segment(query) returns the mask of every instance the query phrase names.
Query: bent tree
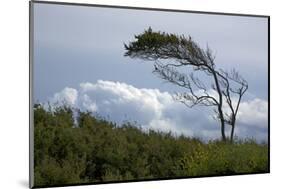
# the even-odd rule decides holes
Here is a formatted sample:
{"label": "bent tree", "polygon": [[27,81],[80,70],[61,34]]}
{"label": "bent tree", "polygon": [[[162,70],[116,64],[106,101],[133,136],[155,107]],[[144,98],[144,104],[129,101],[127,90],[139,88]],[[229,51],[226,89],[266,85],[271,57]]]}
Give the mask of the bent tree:
{"label": "bent tree", "polygon": [[[222,140],[225,141],[229,138],[233,142],[234,133],[238,110],[243,96],[248,88],[248,82],[234,69],[227,71],[217,68],[215,62],[214,63],[215,57],[210,48],[202,49],[190,36],[186,37],[183,35],[172,34],[158,31],[159,32],[155,32],[150,27],[142,33],[134,36],[135,39],[127,44],[124,44],[125,50],[124,56],[146,60],[154,62],[154,68],[153,73],[162,79],[177,86],[184,88],[187,92],[181,92],[174,94],[173,98],[189,107],[194,107],[195,105],[208,106],[212,106],[215,113],[214,118],[219,121],[220,125]],[[209,78],[208,80],[200,78],[193,73],[198,73],[198,72]],[[231,127],[229,137],[227,136],[225,126],[230,125]]]}

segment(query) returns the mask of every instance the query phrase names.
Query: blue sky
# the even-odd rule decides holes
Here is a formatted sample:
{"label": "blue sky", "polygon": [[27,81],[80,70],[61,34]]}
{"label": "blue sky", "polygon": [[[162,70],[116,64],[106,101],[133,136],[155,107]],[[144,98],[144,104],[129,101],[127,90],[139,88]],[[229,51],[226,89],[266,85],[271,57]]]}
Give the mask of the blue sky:
{"label": "blue sky", "polygon": [[[74,6],[43,4],[35,4],[34,11],[34,100],[42,102],[67,99],[70,103],[81,108],[90,109],[119,122],[130,120],[138,121],[144,128],[166,129],[192,136],[215,138],[219,136],[216,122],[211,120],[212,113],[209,109],[196,108],[192,110],[172,101],[169,96],[173,92],[183,90],[170,84],[165,83],[151,73],[153,68],[152,62],[132,59],[123,56],[124,52],[123,44],[133,40],[133,35],[141,33],[150,26],[157,31],[189,35],[203,47],[209,46],[215,53],[217,66],[224,69],[237,68],[249,84],[249,90],[245,96],[241,110],[241,121],[237,128],[237,135],[245,137],[255,137],[265,141],[267,137],[267,118],[268,80],[267,53],[268,47],[267,34],[267,18],[182,13],[120,9]],[[205,117],[200,113],[205,111]]]}

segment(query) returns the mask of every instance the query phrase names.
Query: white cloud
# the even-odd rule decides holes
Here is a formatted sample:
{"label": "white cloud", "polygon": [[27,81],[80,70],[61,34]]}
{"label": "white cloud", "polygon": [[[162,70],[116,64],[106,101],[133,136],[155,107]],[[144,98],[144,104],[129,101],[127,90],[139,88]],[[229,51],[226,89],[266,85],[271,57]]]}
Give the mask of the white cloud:
{"label": "white cloud", "polygon": [[60,104],[65,103],[69,105],[74,106],[76,103],[78,96],[78,91],[76,89],[65,87],[67,88],[64,88],[61,92],[55,93],[53,98],[51,99],[51,103],[56,103]]}
{"label": "white cloud", "polygon": [[263,128],[267,128],[268,123],[268,118],[267,114],[268,110],[268,102],[260,99],[254,99],[254,100],[247,102],[242,102],[240,106],[240,108],[238,112],[238,120],[243,124],[247,124],[251,126]]}
{"label": "white cloud", "polygon": [[[81,83],[79,89],[65,88],[60,92],[55,94],[50,102],[64,102],[74,107],[84,110],[88,110],[120,124],[125,121],[137,122],[144,130],[151,129],[158,130],[166,132],[170,131],[177,134],[184,134],[187,136],[193,136],[210,139],[220,138],[220,128],[218,123],[211,119],[212,112],[210,108],[202,107],[196,107],[191,109],[178,102],[174,101],[170,93],[166,92],[162,92],[157,89],[148,89],[144,88],[140,89],[125,83],[99,80],[95,83]],[[238,113],[238,117],[236,133],[239,137],[256,137],[260,140],[267,140],[267,101],[256,98],[250,101],[242,102]]]}

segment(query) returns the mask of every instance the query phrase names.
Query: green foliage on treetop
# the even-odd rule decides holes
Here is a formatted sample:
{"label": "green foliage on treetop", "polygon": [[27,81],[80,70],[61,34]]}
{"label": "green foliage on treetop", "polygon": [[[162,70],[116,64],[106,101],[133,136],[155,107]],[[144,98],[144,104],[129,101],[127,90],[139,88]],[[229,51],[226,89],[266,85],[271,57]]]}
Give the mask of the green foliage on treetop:
{"label": "green foliage on treetop", "polygon": [[[188,59],[193,57],[200,58],[205,53],[199,47],[191,38],[190,35],[187,39],[184,35],[177,35],[172,33],[160,32],[161,31],[155,32],[150,27],[142,33],[134,36],[135,40],[129,43],[124,45],[126,51],[124,55],[133,58],[139,58],[151,60],[162,59],[167,59],[172,58],[181,60],[184,58],[180,55],[184,53],[186,57],[189,53]],[[185,52],[188,51],[188,53]]]}

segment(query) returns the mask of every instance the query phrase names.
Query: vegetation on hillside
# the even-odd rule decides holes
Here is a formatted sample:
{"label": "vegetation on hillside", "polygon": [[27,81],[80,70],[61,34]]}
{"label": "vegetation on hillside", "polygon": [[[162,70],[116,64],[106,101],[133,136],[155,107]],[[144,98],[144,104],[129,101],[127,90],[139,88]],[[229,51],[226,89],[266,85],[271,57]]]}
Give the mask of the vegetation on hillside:
{"label": "vegetation on hillside", "polygon": [[258,144],[252,140],[236,141],[232,143],[217,141],[212,141],[205,143],[195,138],[190,138],[182,136],[175,137],[170,133],[157,132],[152,130],[144,132],[132,123],[125,123],[121,125],[117,125],[114,123],[97,117],[88,112],[79,112],[77,116],[77,121],[74,120],[73,110],[65,106],[58,107],[53,110],[47,110],[37,103],[34,107],[34,154],[35,176],[35,187],[48,186],[98,182],[139,180],[148,179],[171,178],[196,176],[217,175],[223,175],[247,173],[257,173],[268,172],[268,144]]}

